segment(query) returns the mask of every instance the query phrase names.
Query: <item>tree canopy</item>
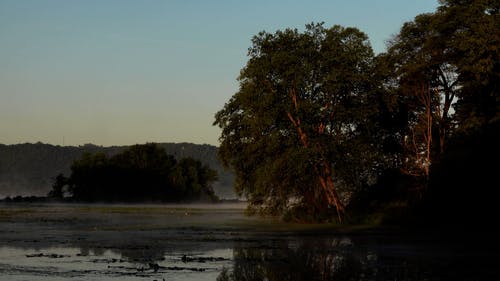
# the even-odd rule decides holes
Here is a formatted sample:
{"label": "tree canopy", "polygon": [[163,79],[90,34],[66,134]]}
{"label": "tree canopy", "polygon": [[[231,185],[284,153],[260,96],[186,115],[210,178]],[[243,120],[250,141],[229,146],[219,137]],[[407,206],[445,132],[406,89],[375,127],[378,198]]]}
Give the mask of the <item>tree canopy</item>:
{"label": "tree canopy", "polygon": [[239,77],[240,89],[216,116],[215,124],[222,128],[220,155],[223,162],[236,170],[236,190],[249,197],[251,204],[271,213],[283,212],[291,203],[298,207],[307,206],[306,211],[312,214],[328,212],[330,207],[334,208],[339,218],[343,217],[345,210],[341,194],[347,194],[369,180],[372,170],[374,151],[369,140],[373,111],[370,100],[376,88],[372,78],[374,56],[366,35],[355,28],[334,27],[326,28],[321,24],[307,24],[304,32],[288,29],[274,33],[261,32],[252,39],[252,46],[249,50],[249,60]]}
{"label": "tree canopy", "polygon": [[[500,120],[499,67],[500,26],[498,1],[484,0],[441,0],[441,5],[434,13],[422,14],[403,25],[399,33],[389,41],[387,52],[374,56],[366,35],[356,28],[336,26],[327,29],[321,24],[308,24],[303,32],[293,29],[278,30],[274,33],[262,32],[252,38],[248,62],[239,75],[240,88],[215,116],[215,122],[222,130],[219,154],[224,164],[236,172],[236,190],[250,199],[251,206],[265,213],[282,214],[290,210],[299,211],[309,219],[336,216],[341,222],[346,215],[346,207],[380,205],[381,200],[392,200],[391,206],[404,206],[418,210],[423,207],[435,213],[447,208],[463,214],[460,203],[448,204],[446,198],[453,198],[465,202],[467,213],[477,214],[479,202],[490,202],[482,195],[471,201],[466,198],[472,194],[487,194],[485,178],[495,182],[494,173],[484,173],[499,166],[482,160],[500,158],[496,145]],[[479,141],[483,141],[484,147],[470,147]],[[462,171],[459,175],[453,175],[453,170]],[[473,187],[474,182],[480,183],[482,187]],[[381,194],[394,193],[390,197]]]}
{"label": "tree canopy", "polygon": [[93,202],[97,201],[114,202],[165,202],[198,200],[202,198],[212,200],[217,199],[210,184],[217,179],[217,173],[197,160],[190,158],[185,158],[178,161],[171,155],[167,155],[164,149],[153,143],[142,145],[134,145],[120,153],[110,157],[103,153],[86,153],[71,165],[71,174],[67,179],[62,175],[58,175],[49,196],[56,197],[63,197],[64,187],[72,200]]}

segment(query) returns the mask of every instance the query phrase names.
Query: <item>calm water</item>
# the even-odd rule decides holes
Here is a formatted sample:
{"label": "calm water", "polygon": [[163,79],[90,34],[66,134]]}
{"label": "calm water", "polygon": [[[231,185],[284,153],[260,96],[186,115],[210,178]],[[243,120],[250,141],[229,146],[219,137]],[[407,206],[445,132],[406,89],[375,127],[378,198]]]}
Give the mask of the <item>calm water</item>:
{"label": "calm water", "polygon": [[491,238],[481,240],[481,235],[454,237],[437,232],[404,233],[397,231],[336,230],[325,226],[284,224],[270,219],[250,218],[243,215],[242,205],[211,206],[178,206],[55,205],[27,206],[23,205],[0,205],[0,280],[228,280],[500,280],[498,272],[500,268],[498,246],[489,242]]}

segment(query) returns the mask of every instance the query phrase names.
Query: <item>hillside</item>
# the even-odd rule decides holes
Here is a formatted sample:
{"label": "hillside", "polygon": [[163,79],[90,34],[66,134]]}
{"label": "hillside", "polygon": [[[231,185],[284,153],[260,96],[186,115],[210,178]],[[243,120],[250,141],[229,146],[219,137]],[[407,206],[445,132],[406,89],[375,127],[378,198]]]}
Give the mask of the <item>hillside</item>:
{"label": "hillside", "polygon": [[[81,157],[84,152],[96,153],[97,152],[103,152],[111,156],[116,154],[124,150],[127,146],[121,146],[105,147],[89,144],[82,146],[57,146],[40,143],[33,144],[29,143],[12,145],[4,145],[0,144],[0,198],[16,196],[20,195],[24,196],[31,195],[42,196],[47,194],[51,187],[53,179],[57,174],[62,173],[66,175],[70,175],[70,167],[73,161]],[[177,158],[190,157],[197,159],[214,169],[219,173],[219,179],[214,185],[214,190],[219,197],[226,199],[231,199],[236,197],[233,189],[234,175],[224,169],[217,157],[217,147],[209,145],[200,145],[188,143],[161,143],[160,146],[164,147],[167,152]]]}

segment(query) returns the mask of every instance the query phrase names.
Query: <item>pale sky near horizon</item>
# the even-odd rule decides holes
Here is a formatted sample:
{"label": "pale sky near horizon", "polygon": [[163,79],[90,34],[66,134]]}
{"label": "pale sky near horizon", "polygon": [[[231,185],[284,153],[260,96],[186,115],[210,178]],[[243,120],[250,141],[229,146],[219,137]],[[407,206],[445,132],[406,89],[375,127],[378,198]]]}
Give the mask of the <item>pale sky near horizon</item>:
{"label": "pale sky near horizon", "polygon": [[41,142],[59,145],[82,145],[86,143],[108,146],[152,142],[187,142],[218,145],[219,128],[212,126],[214,115],[238,89],[237,76],[246,63],[252,36],[263,30],[270,32],[286,28],[302,29],[307,22],[325,22],[326,28],[336,24],[357,27],[368,35],[375,53],[385,51],[385,42],[398,32],[403,23],[411,20],[418,14],[436,11],[438,0],[385,0],[275,1],[265,0],[243,1],[217,0],[210,1],[176,0],[165,1],[89,0],[0,0],[0,143],[7,144]]}

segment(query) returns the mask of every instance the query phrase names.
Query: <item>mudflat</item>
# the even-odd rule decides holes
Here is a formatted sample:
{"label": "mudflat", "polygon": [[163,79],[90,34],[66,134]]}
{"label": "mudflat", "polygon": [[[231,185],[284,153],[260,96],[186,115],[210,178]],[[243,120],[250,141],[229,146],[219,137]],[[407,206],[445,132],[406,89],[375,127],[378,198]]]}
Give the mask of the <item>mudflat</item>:
{"label": "mudflat", "polygon": [[8,204],[0,205],[0,280],[207,280],[433,280],[493,280],[498,277],[496,264],[499,259],[499,253],[483,246],[473,247],[463,247],[463,243],[476,243],[472,241],[454,241],[429,232],[424,235],[376,229],[341,228],[324,225],[285,223],[273,218],[248,217],[244,213],[245,203],[223,204],[189,205],[120,205],[98,204]]}

